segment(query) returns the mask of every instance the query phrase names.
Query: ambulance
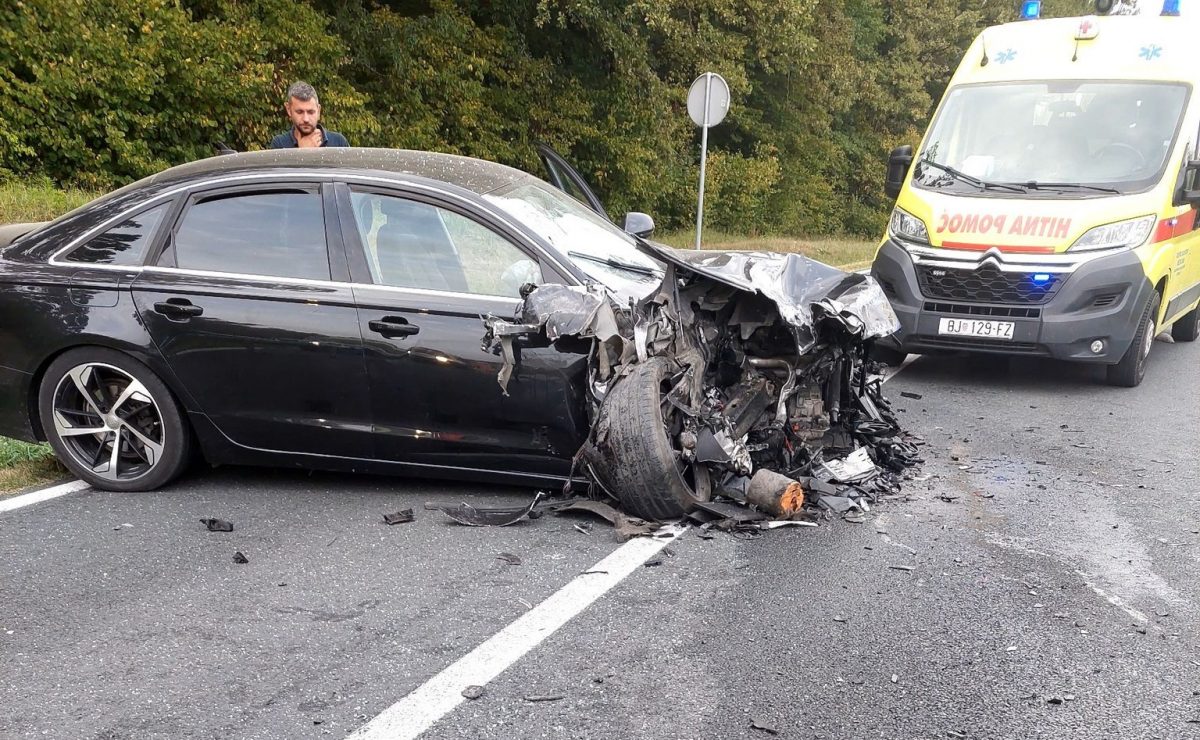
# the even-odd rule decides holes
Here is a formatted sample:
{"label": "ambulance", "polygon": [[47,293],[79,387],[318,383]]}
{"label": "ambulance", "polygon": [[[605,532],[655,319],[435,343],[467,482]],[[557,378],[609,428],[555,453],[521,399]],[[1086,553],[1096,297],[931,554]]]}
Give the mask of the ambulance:
{"label": "ambulance", "polygon": [[987,28],[974,40],[950,82],[918,151],[900,146],[889,157],[887,191],[897,202],[871,270],[892,302],[902,327],[882,353],[894,361],[906,353],[959,351],[1047,357],[1105,365],[1109,383],[1130,388],[1141,383],[1156,335],[1167,330],[1177,342],[1193,342],[1200,331],[1200,220],[1200,174],[1199,18],[1179,14],[1179,0],[1169,0],[1152,14],[1144,12],[1151,0],[1141,0],[1142,14],[1038,20],[1039,2],[1022,3],[1027,20]]}

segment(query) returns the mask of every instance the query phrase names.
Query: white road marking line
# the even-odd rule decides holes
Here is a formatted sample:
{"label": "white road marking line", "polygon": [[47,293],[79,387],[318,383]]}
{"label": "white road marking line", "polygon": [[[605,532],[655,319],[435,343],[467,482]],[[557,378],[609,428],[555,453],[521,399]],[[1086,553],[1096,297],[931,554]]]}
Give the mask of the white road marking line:
{"label": "white road marking line", "polygon": [[909,354],[903,362],[891,372],[884,376],[882,382],[885,383],[892,379],[918,359],[922,355]]}
{"label": "white road marking line", "polygon": [[89,488],[89,484],[82,481],[74,481],[16,496],[0,499],[0,513],[10,511],[46,501]]}
{"label": "white road marking line", "polygon": [[633,539],[623,545],[541,603],[377,716],[350,736],[353,740],[407,740],[416,738],[465,701],[461,691],[471,685],[484,686],[640,567],[650,558],[680,536],[688,528],[676,526],[664,529],[671,537]]}
{"label": "white road marking line", "polygon": [[1118,596],[1107,592],[1090,581],[1088,574],[1079,570],[1074,571],[1082,578],[1085,585],[1096,594],[1131,617],[1144,625],[1161,631],[1160,627],[1152,622],[1146,614],[1128,605]]}
{"label": "white road marking line", "polygon": [[[1159,631],[1163,631],[1161,627],[1153,623],[1149,616],[1137,609],[1128,605],[1125,601],[1118,596],[1108,592],[1089,580],[1089,574],[1077,569],[1073,571],[1082,579],[1085,586],[1109,603],[1122,611],[1145,626]],[[1048,553],[994,537],[988,537],[987,542],[993,545],[1047,558],[1058,563],[1067,562],[1062,558]]]}

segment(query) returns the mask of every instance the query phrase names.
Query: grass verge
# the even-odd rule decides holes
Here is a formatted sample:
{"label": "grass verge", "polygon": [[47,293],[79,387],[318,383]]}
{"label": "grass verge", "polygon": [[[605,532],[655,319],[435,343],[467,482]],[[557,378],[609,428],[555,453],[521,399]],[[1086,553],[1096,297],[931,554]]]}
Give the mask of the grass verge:
{"label": "grass verge", "polygon": [[94,199],[100,193],[76,189],[60,189],[48,183],[37,183],[8,182],[0,184],[0,224],[20,223],[48,221]]}
{"label": "grass verge", "polygon": [[37,485],[49,483],[62,478],[68,474],[65,468],[60,465],[47,445],[41,444],[36,445],[0,437],[0,495]]}
{"label": "grass verge", "polygon": [[[816,260],[845,269],[859,269],[869,265],[878,246],[878,240],[849,237],[832,238],[828,237],[804,238],[773,236],[750,237],[705,230],[703,238],[703,248],[713,250],[744,250],[799,253]],[[694,229],[653,237],[658,241],[677,248],[694,248],[695,236]]]}

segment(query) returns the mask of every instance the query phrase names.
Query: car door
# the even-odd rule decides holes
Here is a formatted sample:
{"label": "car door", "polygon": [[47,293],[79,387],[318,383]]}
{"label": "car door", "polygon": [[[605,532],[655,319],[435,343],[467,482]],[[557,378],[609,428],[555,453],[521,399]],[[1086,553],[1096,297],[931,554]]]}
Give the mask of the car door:
{"label": "car door", "polygon": [[520,370],[503,394],[497,379],[504,360],[480,346],[485,329],[481,317],[491,314],[511,318],[519,305],[519,287],[526,282],[542,282],[545,267],[536,250],[464,205],[422,192],[339,184],[339,203],[349,263],[354,280],[373,406],[376,457],[440,468],[504,470],[537,475],[563,476],[586,431],[585,399],[586,345],[574,352],[527,344],[521,347]]}
{"label": "car door", "polygon": [[138,313],[184,391],[221,432],[238,445],[268,450],[363,458],[371,454],[369,396],[363,362],[363,348],[331,191],[323,192],[321,183],[265,183],[193,191],[152,262],[132,285]]}
{"label": "car door", "polygon": [[[1189,205],[1174,219],[1173,232],[1176,252],[1172,267],[1164,318],[1173,318],[1200,297],[1200,219],[1195,205]],[[1200,157],[1200,143],[1189,143],[1185,152],[1178,189],[1180,193],[1200,187],[1195,170],[1189,172],[1188,163]],[[1183,201],[1176,201],[1177,205]]]}

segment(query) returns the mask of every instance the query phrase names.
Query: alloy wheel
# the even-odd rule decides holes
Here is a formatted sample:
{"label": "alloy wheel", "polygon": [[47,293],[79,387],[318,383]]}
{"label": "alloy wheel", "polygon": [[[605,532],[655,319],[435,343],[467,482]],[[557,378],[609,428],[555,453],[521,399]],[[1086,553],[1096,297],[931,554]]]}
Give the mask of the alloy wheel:
{"label": "alloy wheel", "polygon": [[167,441],[161,412],[157,403],[144,384],[122,369],[103,363],[84,363],[74,367],[61,378],[54,392],[52,408],[54,431],[75,461],[103,479],[114,481],[131,481],[146,475],[159,464]]}

